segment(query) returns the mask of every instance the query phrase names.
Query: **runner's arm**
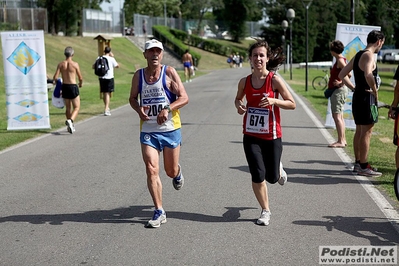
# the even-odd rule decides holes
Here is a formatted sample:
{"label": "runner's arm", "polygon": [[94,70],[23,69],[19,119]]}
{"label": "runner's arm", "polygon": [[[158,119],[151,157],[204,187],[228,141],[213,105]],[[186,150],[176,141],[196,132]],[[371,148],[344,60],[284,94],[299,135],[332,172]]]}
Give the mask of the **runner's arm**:
{"label": "runner's arm", "polygon": [[55,84],[60,74],[60,62],[57,66],[56,72],[55,73],[53,77],[53,84]]}
{"label": "runner's arm", "polygon": [[183,84],[176,70],[172,67],[168,66],[167,69],[166,73],[167,77],[167,82],[168,86],[173,93],[177,95],[177,100],[172,103],[169,106],[171,110],[177,110],[188,104],[189,100],[189,99]]}
{"label": "runner's arm", "polygon": [[79,65],[80,64],[76,63],[76,73],[78,77],[79,83],[79,87],[82,87],[83,79],[80,69]]}
{"label": "runner's arm", "polygon": [[244,90],[245,86],[246,78],[242,78],[239,82],[238,84],[238,88],[235,100],[235,106],[237,110],[238,114],[242,115],[243,114],[247,111],[246,107],[243,101],[245,96],[245,94]]}
{"label": "runner's arm", "polygon": [[130,105],[138,114],[140,118],[140,119],[144,121],[149,120],[149,118],[145,112],[143,110],[149,107],[144,107],[140,106],[139,99],[138,100],[139,92],[139,75],[140,71],[136,71],[132,78],[131,88],[129,100]]}
{"label": "runner's arm", "polygon": [[273,89],[278,91],[283,99],[273,98],[268,98],[268,101],[270,105],[275,105],[280,108],[292,110],[296,108],[296,104],[291,93],[289,91],[284,82],[279,76],[275,75],[274,75],[272,79],[272,83]]}

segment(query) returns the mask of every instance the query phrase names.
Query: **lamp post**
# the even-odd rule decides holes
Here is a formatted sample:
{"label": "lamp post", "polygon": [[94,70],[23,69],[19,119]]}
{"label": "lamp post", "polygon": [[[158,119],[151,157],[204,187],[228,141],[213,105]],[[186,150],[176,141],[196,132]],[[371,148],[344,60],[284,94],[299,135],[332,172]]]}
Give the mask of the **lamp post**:
{"label": "lamp post", "polygon": [[308,91],[308,10],[312,2],[312,0],[302,0],[302,2],[304,6],[306,9],[306,74],[305,79],[306,77],[305,87],[305,91]]}
{"label": "lamp post", "polygon": [[290,58],[290,80],[292,80],[292,65],[293,61],[292,54],[292,24],[293,20],[295,17],[295,12],[291,7],[289,10],[288,8],[286,15],[290,25],[290,54],[289,52]]}
{"label": "lamp post", "polygon": [[[286,44],[285,40],[286,40],[285,36],[286,32],[286,30],[288,27],[288,22],[285,20],[283,20],[281,25],[284,31],[284,35],[282,36],[283,48],[283,52],[285,55]],[[286,73],[286,60],[284,60],[284,73]]]}
{"label": "lamp post", "polygon": [[167,19],[166,4],[166,0],[164,0],[164,16],[165,22],[164,20],[165,26],[167,26]]}

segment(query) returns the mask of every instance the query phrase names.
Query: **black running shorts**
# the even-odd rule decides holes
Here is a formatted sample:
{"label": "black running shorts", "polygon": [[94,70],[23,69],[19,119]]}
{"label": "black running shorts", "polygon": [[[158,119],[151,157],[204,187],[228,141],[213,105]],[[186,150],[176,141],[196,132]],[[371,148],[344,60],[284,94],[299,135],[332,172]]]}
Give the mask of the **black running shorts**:
{"label": "black running shorts", "polygon": [[78,84],[62,84],[62,98],[67,99],[75,99],[78,95],[79,97],[79,89],[77,85]]}
{"label": "black running shorts", "polygon": [[100,84],[100,92],[104,93],[107,92],[114,92],[114,79],[104,79],[100,78],[99,80]]}

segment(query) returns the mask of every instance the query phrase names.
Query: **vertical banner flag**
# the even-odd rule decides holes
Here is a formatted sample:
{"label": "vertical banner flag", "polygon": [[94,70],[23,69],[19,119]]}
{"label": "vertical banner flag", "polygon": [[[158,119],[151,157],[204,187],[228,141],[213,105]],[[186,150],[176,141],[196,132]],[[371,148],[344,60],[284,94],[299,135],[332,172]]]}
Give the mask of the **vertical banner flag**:
{"label": "vertical banner flag", "polygon": [[13,32],[1,32],[5,85],[7,113],[7,130],[42,129],[50,129],[49,113],[47,83],[46,63],[44,43],[44,35],[43,31],[15,31]]}
{"label": "vertical banner flag", "polygon": [[[380,26],[373,26],[337,23],[336,34],[336,40],[340,40],[344,44],[345,48],[342,54],[347,60],[348,62],[355,56],[357,52],[364,49],[367,45],[367,35],[373,30],[380,30]],[[352,102],[353,92],[349,91],[344,108],[343,114],[346,128],[353,129],[357,128],[353,119],[352,110]],[[331,103],[329,98],[328,100],[327,113],[325,127],[335,128],[335,124],[331,112]],[[355,85],[354,78],[353,73],[352,72],[351,82]]]}

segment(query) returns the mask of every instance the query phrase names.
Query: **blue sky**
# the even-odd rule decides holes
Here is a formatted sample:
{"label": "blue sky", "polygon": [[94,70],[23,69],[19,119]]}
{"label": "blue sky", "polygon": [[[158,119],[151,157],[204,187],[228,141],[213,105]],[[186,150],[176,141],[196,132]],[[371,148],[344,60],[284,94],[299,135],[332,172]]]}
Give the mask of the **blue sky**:
{"label": "blue sky", "polygon": [[123,7],[124,0],[111,0],[110,3],[104,3],[100,5],[103,11],[107,12],[111,11],[111,8],[114,11],[119,11],[121,7]]}

